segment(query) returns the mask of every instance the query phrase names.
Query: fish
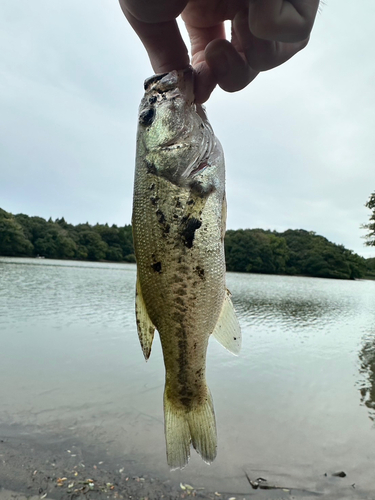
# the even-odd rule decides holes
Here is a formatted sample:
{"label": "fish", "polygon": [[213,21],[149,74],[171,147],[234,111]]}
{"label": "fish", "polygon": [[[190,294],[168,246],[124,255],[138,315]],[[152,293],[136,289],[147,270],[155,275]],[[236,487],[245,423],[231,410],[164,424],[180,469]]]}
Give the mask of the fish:
{"label": "fish", "polygon": [[225,169],[223,150],[212,129],[202,105],[194,103],[194,74],[191,66],[181,70],[152,76],[144,82],[145,92],[140,104],[137,137],[132,223],[137,272],[135,307],[138,335],[145,359],[150,356],[155,330],[160,334],[165,369],[164,408],[164,425],[168,466],[173,470],[184,468],[189,461],[191,444],[206,463],[210,463],[215,459],[217,451],[217,434],[213,400],[206,382],[206,356],[209,338],[213,335],[227,350],[238,355],[241,344],[241,331],[225,280],[224,238],[226,225]]}

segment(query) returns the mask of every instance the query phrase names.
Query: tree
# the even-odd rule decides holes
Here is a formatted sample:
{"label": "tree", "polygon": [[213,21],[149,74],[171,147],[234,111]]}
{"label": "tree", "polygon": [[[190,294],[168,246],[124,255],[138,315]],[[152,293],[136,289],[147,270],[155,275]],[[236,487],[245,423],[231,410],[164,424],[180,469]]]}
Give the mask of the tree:
{"label": "tree", "polygon": [[108,245],[103,241],[98,233],[92,230],[86,230],[79,233],[79,244],[86,248],[87,254],[87,259],[93,261],[97,261],[102,260],[106,258],[106,254],[108,250]]}
{"label": "tree", "polygon": [[367,224],[362,225],[362,228],[368,229],[369,233],[365,236],[366,240],[365,245],[370,246],[375,246],[375,190],[370,196],[369,200],[366,202],[365,207],[369,208],[372,212],[370,216],[370,222]]}
{"label": "tree", "polygon": [[33,251],[33,246],[25,236],[22,226],[16,221],[13,215],[8,213],[1,209],[0,210],[0,255],[9,256],[31,256]]}

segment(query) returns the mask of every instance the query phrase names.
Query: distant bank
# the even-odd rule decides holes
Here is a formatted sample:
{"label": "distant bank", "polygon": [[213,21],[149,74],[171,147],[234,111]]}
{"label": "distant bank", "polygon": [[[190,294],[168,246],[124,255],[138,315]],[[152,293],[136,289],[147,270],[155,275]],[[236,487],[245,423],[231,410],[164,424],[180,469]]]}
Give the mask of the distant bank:
{"label": "distant bank", "polygon": [[[228,271],[320,277],[342,279],[375,278],[375,258],[365,259],[342,246],[330,242],[322,236],[303,230],[288,230],[282,233],[260,229],[227,230],[225,238],[225,251]],[[19,256],[98,261],[105,260],[116,262],[135,262],[131,225],[122,226],[97,224],[93,226],[87,223],[74,226],[66,222],[64,218],[48,221],[40,217],[32,217],[22,214],[13,215],[0,208],[0,256]]]}

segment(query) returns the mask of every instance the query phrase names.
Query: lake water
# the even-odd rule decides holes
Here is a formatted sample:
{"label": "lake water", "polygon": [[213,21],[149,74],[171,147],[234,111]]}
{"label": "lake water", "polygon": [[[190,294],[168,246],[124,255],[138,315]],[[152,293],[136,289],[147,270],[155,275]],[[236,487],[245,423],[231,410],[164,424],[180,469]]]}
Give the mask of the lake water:
{"label": "lake water", "polygon": [[[166,464],[163,424],[163,403],[164,370],[159,339],[155,339],[151,359],[145,363],[137,337],[134,312],[135,265],[25,259],[0,258],[0,424],[11,433],[47,441],[56,436],[68,436],[95,449],[96,454],[105,453],[105,460],[132,465],[140,470],[219,491],[250,492],[266,499],[264,491],[250,490],[244,471],[252,478],[264,477],[272,484],[323,493],[331,498],[375,498],[375,281],[347,281],[229,273],[227,279],[242,329],[243,347],[239,357],[232,356],[213,339],[209,343],[207,378],[214,400],[218,430],[218,457],[211,466],[204,464],[194,451],[188,467],[184,471],[169,472]],[[331,477],[337,471],[346,471],[346,478]],[[290,498],[290,494],[277,490],[277,498]]]}

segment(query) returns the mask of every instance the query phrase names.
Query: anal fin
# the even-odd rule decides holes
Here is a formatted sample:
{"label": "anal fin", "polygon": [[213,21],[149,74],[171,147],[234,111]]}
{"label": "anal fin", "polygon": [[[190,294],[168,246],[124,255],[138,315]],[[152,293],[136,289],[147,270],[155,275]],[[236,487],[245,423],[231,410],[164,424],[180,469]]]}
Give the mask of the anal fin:
{"label": "anal fin", "polygon": [[136,298],[135,302],[136,318],[138,334],[143,353],[147,362],[151,353],[151,349],[154,336],[155,328],[149,317],[143,297],[138,277],[137,276],[136,291]]}
{"label": "anal fin", "polygon": [[226,290],[221,312],[214,330],[212,334],[221,345],[235,355],[239,354],[241,347],[241,330],[230,296],[230,292]]}

